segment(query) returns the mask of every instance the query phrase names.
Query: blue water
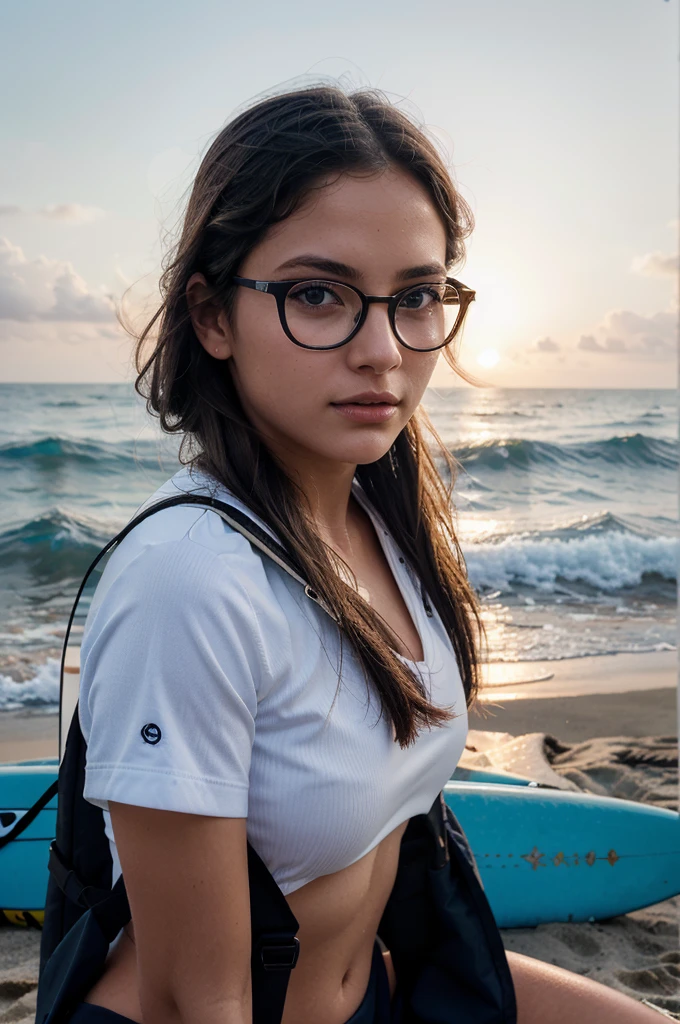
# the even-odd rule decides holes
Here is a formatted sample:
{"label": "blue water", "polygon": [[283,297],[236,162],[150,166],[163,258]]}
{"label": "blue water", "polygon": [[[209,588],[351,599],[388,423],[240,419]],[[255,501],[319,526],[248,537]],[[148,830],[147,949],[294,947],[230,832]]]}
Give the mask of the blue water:
{"label": "blue water", "polygon": [[[675,646],[677,535],[678,400],[675,390],[460,389],[428,390],[424,404],[439,435],[460,464],[454,495],[459,530],[469,574],[482,600],[492,660],[549,659],[628,651],[668,649]],[[103,543],[121,527],[142,501],[177,468],[177,439],[162,437],[129,385],[0,385],[0,468],[4,485],[0,494],[0,707],[50,703],[56,696],[56,663],[63,626],[80,576]]]}

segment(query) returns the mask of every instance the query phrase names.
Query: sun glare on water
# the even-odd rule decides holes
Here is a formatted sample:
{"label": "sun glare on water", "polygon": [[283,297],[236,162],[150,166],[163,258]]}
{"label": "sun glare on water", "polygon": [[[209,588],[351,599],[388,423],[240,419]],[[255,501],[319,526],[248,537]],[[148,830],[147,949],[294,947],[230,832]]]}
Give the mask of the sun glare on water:
{"label": "sun glare on water", "polygon": [[494,349],[489,348],[481,351],[477,357],[477,362],[482,366],[486,368],[490,368],[494,366],[498,363],[500,357],[498,351]]}

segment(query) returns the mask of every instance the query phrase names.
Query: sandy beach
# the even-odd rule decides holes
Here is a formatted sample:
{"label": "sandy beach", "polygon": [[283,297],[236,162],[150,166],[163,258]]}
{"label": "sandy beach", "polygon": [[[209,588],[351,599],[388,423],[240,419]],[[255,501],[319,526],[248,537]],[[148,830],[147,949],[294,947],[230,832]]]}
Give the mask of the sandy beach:
{"label": "sandy beach", "polygon": [[589,657],[547,662],[497,663],[485,667],[479,704],[470,713],[470,728],[508,732],[517,735],[541,730],[567,742],[579,742],[596,737],[622,735],[633,737],[658,736],[677,736],[678,722],[677,700],[678,664],[676,650],[647,653]]}
{"label": "sandy beach", "polygon": [[[535,777],[538,772],[562,787],[638,800],[678,811],[677,746],[676,651],[664,651],[647,654],[627,654],[491,667],[494,684],[485,687],[480,705],[471,712],[469,740],[460,764],[469,767],[491,765]],[[505,929],[502,933],[506,948],[550,962],[610,985],[641,1001],[646,1000],[680,1020],[680,991],[679,896],[628,915],[586,924],[544,924],[535,928]],[[39,933],[9,927],[0,929],[0,1022],[30,1022],[37,976]],[[58,716],[23,712],[0,713],[0,761],[56,756]]]}
{"label": "sandy beach", "polygon": [[58,757],[58,729],[59,723],[58,714],[49,714],[21,711],[0,711],[0,761],[4,762],[54,757]]}
{"label": "sandy beach", "polygon": [[[677,651],[657,652],[490,666],[487,675],[496,684],[485,687],[478,707],[471,712],[469,741],[461,764],[482,766],[486,764],[535,776],[542,771],[544,780],[576,789],[648,803],[678,811],[678,774]],[[680,896],[610,920],[581,924],[552,923],[524,929],[508,929],[502,931],[505,947],[593,978],[663,1010],[680,1020]]]}

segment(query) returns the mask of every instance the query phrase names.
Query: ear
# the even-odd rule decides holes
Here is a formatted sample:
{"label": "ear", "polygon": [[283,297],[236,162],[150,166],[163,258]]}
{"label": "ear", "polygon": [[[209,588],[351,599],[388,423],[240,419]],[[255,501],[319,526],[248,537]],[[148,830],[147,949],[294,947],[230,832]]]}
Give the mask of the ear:
{"label": "ear", "polygon": [[232,354],[232,334],[226,313],[220,304],[212,298],[213,292],[202,274],[197,272],[192,275],[186,285],[186,298],[196,336],[207,353],[215,359],[227,360]]}

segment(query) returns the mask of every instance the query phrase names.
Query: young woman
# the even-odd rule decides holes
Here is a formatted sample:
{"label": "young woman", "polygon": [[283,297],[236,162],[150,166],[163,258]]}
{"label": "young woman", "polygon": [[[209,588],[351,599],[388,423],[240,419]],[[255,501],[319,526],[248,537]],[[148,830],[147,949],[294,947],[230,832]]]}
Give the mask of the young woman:
{"label": "young woman", "polygon": [[[427,812],[464,750],[468,711],[478,689],[478,610],[456,539],[450,495],[426,446],[421,399],[441,351],[455,368],[454,348],[472,291],[451,275],[473,219],[427,134],[375,90],[346,93],[324,86],[270,97],[243,112],[220,132],[200,164],[179,241],[162,278],[163,304],[139,339],[139,385],[165,430],[182,433],[186,465],[152,500],[185,491],[215,495],[242,509],[297,557],[311,586],[342,627],[290,577],[211,511],[180,506],[157,513],[132,531],[109,560],[90,611],[82,649],[80,718],[88,749],[85,797],[104,810],[117,879],[122,864],[133,917],[111,948],[104,973],[75,1011],[73,1021],[152,1024],[251,1024],[250,933],[246,838],[267,864],[299,923],[300,956],[288,986],[283,1024],[372,1024],[376,988],[388,982],[394,1008],[399,979],[375,935],[395,878],[402,836],[411,816]],[[602,986],[519,955],[510,955],[521,1024],[643,1022],[657,1015]],[[155,344],[146,347],[157,320]]]}

